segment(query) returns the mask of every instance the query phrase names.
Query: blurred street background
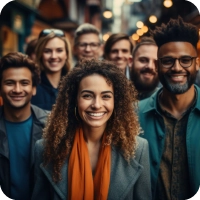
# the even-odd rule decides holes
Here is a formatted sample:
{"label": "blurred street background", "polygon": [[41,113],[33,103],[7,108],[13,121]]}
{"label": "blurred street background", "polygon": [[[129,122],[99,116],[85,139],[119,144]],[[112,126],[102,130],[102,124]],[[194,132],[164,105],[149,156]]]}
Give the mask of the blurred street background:
{"label": "blurred street background", "polygon": [[[132,39],[135,44],[140,40],[141,36],[149,36],[149,29],[153,29],[158,25],[164,22],[165,23],[171,18],[176,18],[180,15],[186,22],[190,22],[200,28],[200,17],[198,9],[190,2],[183,0],[16,0],[7,4],[3,9],[0,16],[0,57],[8,53],[8,52],[17,51],[24,52],[28,42],[37,37],[41,30],[45,28],[56,28],[64,30],[73,46],[73,35],[76,28],[81,24],[87,22],[92,24],[99,28],[102,34],[103,40],[106,41],[110,34],[120,32],[127,33]],[[198,50],[200,53],[200,43],[198,46]]]}

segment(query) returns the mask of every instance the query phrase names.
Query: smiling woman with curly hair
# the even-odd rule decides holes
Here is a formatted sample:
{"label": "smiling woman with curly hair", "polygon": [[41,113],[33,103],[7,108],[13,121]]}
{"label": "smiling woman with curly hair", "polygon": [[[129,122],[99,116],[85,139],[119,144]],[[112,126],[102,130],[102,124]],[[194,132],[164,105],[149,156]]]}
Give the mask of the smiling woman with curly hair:
{"label": "smiling woman with curly hair", "polygon": [[140,129],[136,112],[137,106],[137,102],[136,97],[137,93],[133,85],[117,67],[111,63],[104,61],[91,60],[78,63],[77,67],[66,76],[62,80],[59,87],[59,93],[56,102],[48,119],[46,126],[44,130],[43,139],[37,142],[35,150],[36,159],[35,168],[36,175],[35,180],[35,185],[32,198],[34,200],[81,199],[87,200],[94,199],[104,200],[109,199],[134,199],[138,200],[147,199],[151,199],[151,192],[148,150],[148,144],[146,140],[139,137]]}

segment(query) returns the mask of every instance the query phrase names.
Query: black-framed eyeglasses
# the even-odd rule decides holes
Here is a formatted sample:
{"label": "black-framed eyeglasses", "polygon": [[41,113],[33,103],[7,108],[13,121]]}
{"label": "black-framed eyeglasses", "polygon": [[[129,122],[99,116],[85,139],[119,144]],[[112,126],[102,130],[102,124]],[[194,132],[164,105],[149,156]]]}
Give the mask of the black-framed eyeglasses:
{"label": "black-framed eyeglasses", "polygon": [[97,49],[100,45],[100,43],[94,43],[96,42],[90,43],[83,43],[79,42],[78,44],[77,42],[77,46],[81,49],[84,49],[88,47],[86,46],[91,46],[89,47],[93,50]]}
{"label": "black-framed eyeglasses", "polygon": [[178,60],[180,65],[184,68],[187,68],[191,66],[193,62],[193,59],[195,59],[198,57],[184,56],[179,58],[169,57],[165,57],[159,58],[157,59],[161,61],[160,62],[162,66],[162,67],[167,68],[172,68],[170,67],[174,66],[175,61]]}
{"label": "black-framed eyeglasses", "polygon": [[64,37],[65,35],[64,31],[63,31],[59,29],[45,29],[41,31],[39,35],[39,38],[43,37],[51,33],[52,32],[57,36]]}

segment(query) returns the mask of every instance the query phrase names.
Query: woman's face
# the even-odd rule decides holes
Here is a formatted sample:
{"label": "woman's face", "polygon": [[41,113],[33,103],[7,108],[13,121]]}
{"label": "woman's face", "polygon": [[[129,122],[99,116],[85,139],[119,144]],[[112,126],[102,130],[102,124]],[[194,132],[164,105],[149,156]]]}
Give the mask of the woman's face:
{"label": "woman's face", "polygon": [[103,76],[96,74],[92,74],[82,79],[80,83],[78,92],[77,101],[78,112],[81,119],[82,119],[83,125],[84,126],[92,128],[99,128],[97,127],[105,128],[107,123],[107,122],[111,116],[114,108],[114,93],[113,86],[108,84]]}
{"label": "woman's face", "polygon": [[45,69],[45,71],[52,73],[54,73],[62,70],[62,68],[65,64],[67,59],[67,55],[64,41],[57,37],[54,38],[48,41],[43,51],[42,55],[42,59]]}

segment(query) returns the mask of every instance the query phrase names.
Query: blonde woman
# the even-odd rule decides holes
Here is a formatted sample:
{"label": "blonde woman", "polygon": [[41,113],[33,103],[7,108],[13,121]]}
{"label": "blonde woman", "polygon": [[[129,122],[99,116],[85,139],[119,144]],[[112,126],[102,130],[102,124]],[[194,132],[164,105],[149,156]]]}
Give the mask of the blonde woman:
{"label": "blonde woman", "polygon": [[58,86],[62,76],[67,74],[71,69],[71,63],[72,59],[71,52],[71,48],[69,42],[65,36],[64,31],[57,29],[45,29],[40,33],[35,51],[36,55],[36,60],[41,70],[41,84],[37,87],[37,91],[36,95],[32,99],[32,104],[37,105],[37,106],[47,110],[51,110],[52,106],[55,102],[57,96],[58,90]]}

